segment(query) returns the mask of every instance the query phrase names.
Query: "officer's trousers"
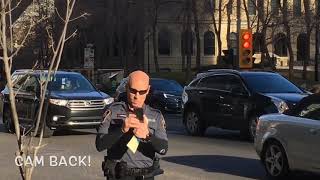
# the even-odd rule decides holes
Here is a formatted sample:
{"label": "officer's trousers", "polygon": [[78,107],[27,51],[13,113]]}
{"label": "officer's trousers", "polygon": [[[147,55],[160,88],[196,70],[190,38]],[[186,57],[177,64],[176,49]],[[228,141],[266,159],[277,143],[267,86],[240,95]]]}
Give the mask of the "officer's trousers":
{"label": "officer's trousers", "polygon": [[107,177],[107,180],[154,180],[154,177],[147,178],[139,177],[134,177],[128,176],[130,177],[124,177],[120,179],[110,178]]}

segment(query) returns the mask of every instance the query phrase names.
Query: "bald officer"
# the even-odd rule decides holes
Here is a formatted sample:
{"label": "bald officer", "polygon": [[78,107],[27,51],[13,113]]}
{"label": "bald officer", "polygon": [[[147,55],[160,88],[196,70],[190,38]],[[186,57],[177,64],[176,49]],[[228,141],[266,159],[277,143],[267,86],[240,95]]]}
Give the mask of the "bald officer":
{"label": "bald officer", "polygon": [[102,167],[108,180],[118,179],[125,180],[135,180],[146,179],[150,180],[154,179],[154,175],[163,173],[159,167],[157,154],[163,155],[166,154],[168,147],[168,141],[165,126],[165,121],[160,111],[152,108],[145,104],[145,101],[150,89],[149,80],[149,76],[145,73],[141,71],[134,71],[129,75],[129,79],[126,88],[128,104],[121,102],[112,104],[104,114],[104,120],[100,126],[98,132],[96,139],[96,147],[99,152],[103,151],[105,155],[105,160]]}

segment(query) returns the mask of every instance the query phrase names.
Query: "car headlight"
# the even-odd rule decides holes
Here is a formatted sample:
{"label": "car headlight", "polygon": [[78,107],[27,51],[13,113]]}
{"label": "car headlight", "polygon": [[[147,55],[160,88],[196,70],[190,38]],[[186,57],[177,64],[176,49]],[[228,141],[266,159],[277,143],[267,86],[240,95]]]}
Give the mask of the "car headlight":
{"label": "car headlight", "polygon": [[111,97],[109,98],[104,99],[104,104],[107,105],[108,105],[114,102],[114,98]]}
{"label": "car headlight", "polygon": [[174,95],[163,93],[165,94],[163,94],[165,98],[169,98],[172,97],[170,98],[174,97]]}
{"label": "car headlight", "polygon": [[51,99],[48,101],[52,104],[60,106],[67,106],[68,102],[68,100],[60,99]]}
{"label": "car headlight", "polygon": [[282,113],[290,108],[288,106],[283,100],[277,99],[272,99],[272,101],[277,108],[279,113]]}

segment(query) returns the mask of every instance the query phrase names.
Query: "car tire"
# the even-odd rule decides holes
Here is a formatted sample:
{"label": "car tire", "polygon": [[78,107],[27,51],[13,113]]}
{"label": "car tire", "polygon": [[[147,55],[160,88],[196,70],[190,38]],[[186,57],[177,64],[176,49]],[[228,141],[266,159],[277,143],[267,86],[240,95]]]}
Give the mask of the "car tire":
{"label": "car tire", "polygon": [[193,136],[202,136],[204,135],[206,130],[206,126],[205,126],[203,121],[202,121],[198,112],[194,110],[189,109],[189,111],[187,111],[185,115],[185,119],[184,123],[187,131],[188,133],[189,134]]}
{"label": "car tire", "polygon": [[267,175],[272,179],[276,179],[276,180],[280,179],[284,179],[288,176],[289,172],[289,167],[287,157],[284,149],[281,144],[275,141],[272,141],[266,145],[263,151],[263,154],[262,161],[264,165]]}
{"label": "car tire", "polygon": [[51,130],[46,124],[44,125],[43,138],[48,138],[52,136],[54,132],[54,130]]}
{"label": "car tire", "polygon": [[[43,138],[48,138],[52,136],[54,132],[54,130],[51,130],[50,127],[48,127],[46,122],[44,122],[45,124],[44,125],[43,134]],[[37,136],[40,136],[42,124],[40,121],[40,125],[38,131]]]}
{"label": "car tire", "polygon": [[9,108],[5,108],[4,110],[3,117],[3,123],[5,128],[8,133],[15,133],[15,129],[14,124],[12,118],[11,110]]}

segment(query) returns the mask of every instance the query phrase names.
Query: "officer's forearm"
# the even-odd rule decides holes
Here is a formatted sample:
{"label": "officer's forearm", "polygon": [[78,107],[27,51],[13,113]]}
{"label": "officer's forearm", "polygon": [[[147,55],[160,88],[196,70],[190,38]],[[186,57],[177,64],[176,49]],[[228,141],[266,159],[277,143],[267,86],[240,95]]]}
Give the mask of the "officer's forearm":
{"label": "officer's forearm", "polygon": [[154,149],[155,151],[156,152],[162,155],[165,155],[167,153],[168,147],[168,141],[160,138],[154,135],[153,134],[150,138],[150,141],[149,141]]}
{"label": "officer's forearm", "polygon": [[108,134],[98,134],[96,138],[96,147],[99,152],[104,150],[107,149],[116,148],[112,146],[121,146],[126,145],[129,141],[131,139],[132,135],[130,132],[124,133],[122,132],[121,127],[113,127],[115,128],[110,128],[110,130]]}

